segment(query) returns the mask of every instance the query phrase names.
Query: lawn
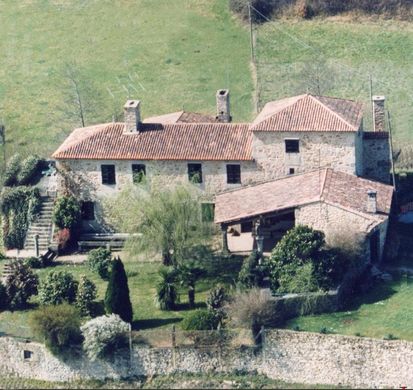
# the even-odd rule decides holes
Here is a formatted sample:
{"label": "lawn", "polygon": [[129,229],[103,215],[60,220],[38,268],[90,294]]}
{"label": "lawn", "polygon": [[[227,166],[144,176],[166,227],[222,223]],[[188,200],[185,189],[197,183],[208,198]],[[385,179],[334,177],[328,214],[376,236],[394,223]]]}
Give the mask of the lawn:
{"label": "lawn", "polygon": [[[188,308],[187,294],[184,288],[180,289],[180,301],[177,311],[163,311],[158,308],[155,301],[157,283],[159,279],[158,272],[161,265],[157,262],[145,262],[139,261],[135,258],[129,258],[125,253],[122,257],[127,275],[134,315],[133,328],[139,330],[153,328],[166,328],[178,323],[185,317],[193,311]],[[220,263],[214,263],[206,265],[207,273],[205,277],[196,284],[196,309],[206,307],[205,303],[209,290],[218,283],[229,285],[233,284],[234,280],[240,269],[242,258],[234,257],[227,260],[223,259]],[[25,337],[33,337],[28,324],[28,317],[31,310],[37,306],[37,301],[35,296],[28,311],[24,310],[12,312],[8,311],[0,312],[0,332]],[[91,272],[85,264],[61,264],[36,271],[41,281],[52,270],[64,270],[72,273],[77,281],[83,273],[96,284],[98,291],[97,301],[103,301],[106,289],[107,282],[102,280],[98,275]]]}
{"label": "lawn", "polygon": [[249,64],[250,54],[248,29],[244,27],[230,14],[226,0],[133,0],[48,1],[38,0],[17,2],[8,0],[0,2],[0,117],[6,125],[7,156],[17,151],[23,154],[37,152],[45,156],[52,153],[77,123],[67,117],[69,89],[65,71],[67,64],[75,64],[92,113],[87,116],[87,124],[112,120],[112,115],[120,113],[127,98],[136,98],[142,100],[143,117],[181,110],[215,113],[215,91],[220,88],[231,88],[231,110],[235,121],[251,120],[253,87]]}
{"label": "lawn", "polygon": [[374,286],[372,290],[362,296],[355,298],[353,303],[350,308],[346,311],[329,314],[316,315],[299,317],[291,320],[287,323],[286,327],[290,329],[299,329],[305,331],[319,332],[324,327],[328,333],[333,333],[351,335],[358,335],[376,338],[383,338],[392,335],[398,338],[413,341],[413,328],[411,324],[413,317],[413,306],[412,302],[413,290],[413,278],[405,275],[389,283],[379,283]]}
{"label": "lawn", "polygon": [[259,95],[259,106],[262,107],[265,102],[279,98],[309,92],[360,100],[365,103],[365,129],[372,130],[369,100],[370,88],[369,74],[372,78],[373,94],[386,96],[386,103],[391,113],[396,147],[413,143],[413,133],[410,129],[413,118],[411,107],[413,84],[413,77],[411,64],[413,60],[413,24],[387,20],[370,21],[365,19],[357,21],[344,21],[342,17],[307,21],[275,21],[256,28],[256,44],[257,72]]}

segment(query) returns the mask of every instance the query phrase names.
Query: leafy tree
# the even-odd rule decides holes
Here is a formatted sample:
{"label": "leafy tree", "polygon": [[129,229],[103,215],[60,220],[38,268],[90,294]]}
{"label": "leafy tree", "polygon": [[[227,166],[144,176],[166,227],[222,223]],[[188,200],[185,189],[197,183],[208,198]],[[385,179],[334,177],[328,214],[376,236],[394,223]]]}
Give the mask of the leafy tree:
{"label": "leafy tree", "polygon": [[218,328],[219,322],[218,318],[216,316],[213,311],[207,310],[196,310],[183,319],[181,326],[183,330],[213,330]]}
{"label": "leafy tree", "polygon": [[17,177],[20,170],[21,162],[21,156],[18,154],[14,154],[8,161],[7,163],[5,172],[4,177],[4,186],[11,186],[15,185],[19,182],[18,181]]}
{"label": "leafy tree", "polygon": [[197,264],[196,262],[190,262],[184,263],[179,265],[177,269],[179,279],[182,285],[186,286],[188,289],[188,297],[189,307],[192,308],[195,306],[195,287],[196,283],[205,273],[205,269]]}
{"label": "leafy tree", "polygon": [[53,218],[54,222],[58,228],[62,229],[66,228],[71,229],[75,227],[80,221],[81,213],[80,205],[77,199],[73,196],[67,195],[68,196],[63,196],[57,199],[54,207]]}
{"label": "leafy tree", "polygon": [[47,348],[55,355],[65,355],[70,347],[79,344],[81,340],[80,325],[80,316],[78,310],[74,307],[66,303],[65,304],[54,306],[43,306],[33,312],[29,318],[29,323],[34,333],[44,340]]}
{"label": "leafy tree", "polygon": [[240,271],[238,275],[238,281],[240,285],[244,288],[248,288],[257,287],[260,283],[261,279],[261,275],[259,271],[259,267],[258,261],[259,263],[260,254],[254,249],[248,257],[244,259],[243,264]]}
{"label": "leafy tree", "polygon": [[122,320],[129,323],[132,321],[133,315],[132,307],[130,299],[127,276],[121,259],[118,256],[112,263],[112,267],[105,297],[105,309],[108,314],[118,314]]}
{"label": "leafy tree", "polygon": [[127,339],[125,336],[129,329],[129,324],[125,323],[118,315],[112,314],[95,318],[87,322],[81,327],[81,331],[84,338],[83,347],[87,355],[91,360],[95,360],[99,358],[104,358],[112,354],[117,349],[127,345]]}
{"label": "leafy tree", "polygon": [[109,279],[109,270],[111,265],[112,257],[111,251],[107,249],[103,248],[98,248],[90,251],[87,258],[87,262],[90,270],[97,272],[102,279],[107,280]]}
{"label": "leafy tree", "polygon": [[7,295],[9,299],[9,303],[12,308],[21,308],[25,306],[31,296],[37,294],[38,290],[38,277],[27,264],[20,260],[17,260],[10,263],[10,272],[7,276],[5,286]]}
{"label": "leafy tree", "polygon": [[76,304],[82,316],[90,315],[91,311],[91,307],[93,302],[97,295],[97,290],[95,284],[84,275],[82,275],[77,289]]}
{"label": "leafy tree", "polygon": [[32,154],[22,161],[20,170],[17,175],[17,180],[20,185],[27,185],[32,184],[40,172],[40,168],[41,161],[39,157]]}
{"label": "leafy tree", "polygon": [[39,290],[39,300],[42,304],[49,305],[56,305],[60,304],[64,302],[73,303],[75,300],[78,286],[78,282],[74,280],[73,275],[66,271],[52,271],[48,273],[45,279],[41,284]]}
{"label": "leafy tree", "polygon": [[176,269],[169,269],[165,267],[160,269],[159,273],[161,278],[157,286],[157,297],[156,295],[157,302],[161,310],[174,310],[179,297],[174,283],[176,282]]}
{"label": "leafy tree", "polygon": [[[157,251],[162,253],[164,265],[176,265],[181,261],[188,260],[188,254],[195,246],[208,243],[211,236],[211,225],[202,221],[199,195],[193,187],[183,185],[158,189],[153,185],[150,191],[141,186],[132,186],[122,191],[117,197],[107,200],[106,205],[107,213],[112,223],[122,231],[140,234],[134,241],[137,250]],[[152,182],[157,182],[155,178]]]}

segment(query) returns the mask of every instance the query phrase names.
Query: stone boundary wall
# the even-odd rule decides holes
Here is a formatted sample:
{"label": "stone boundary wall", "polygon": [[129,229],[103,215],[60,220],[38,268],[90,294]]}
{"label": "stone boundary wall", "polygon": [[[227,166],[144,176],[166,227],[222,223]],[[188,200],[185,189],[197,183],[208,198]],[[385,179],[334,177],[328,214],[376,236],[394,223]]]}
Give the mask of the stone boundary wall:
{"label": "stone boundary wall", "polygon": [[114,379],[180,372],[200,373],[209,372],[231,372],[237,370],[248,372],[259,372],[271,378],[289,382],[313,384],[342,385],[365,388],[399,388],[404,385],[413,388],[413,342],[397,340],[393,341],[336,335],[331,335],[283,330],[266,330],[263,348],[244,347],[240,348],[218,348],[206,350],[193,347],[183,348],[152,348],[145,346],[135,346],[131,355],[128,351],[122,351],[110,362],[92,362],[82,356],[65,361],[59,360],[50,354],[42,344],[21,341],[7,337],[0,337],[0,375],[15,375],[21,377],[54,381],[68,381],[78,379],[101,379],[110,378]]}

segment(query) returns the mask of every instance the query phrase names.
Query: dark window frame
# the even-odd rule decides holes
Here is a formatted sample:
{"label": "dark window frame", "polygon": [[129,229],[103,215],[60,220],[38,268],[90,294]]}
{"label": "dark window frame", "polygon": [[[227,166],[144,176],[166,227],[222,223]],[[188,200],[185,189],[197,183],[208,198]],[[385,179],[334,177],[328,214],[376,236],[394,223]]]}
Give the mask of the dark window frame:
{"label": "dark window frame", "polygon": [[295,168],[290,167],[289,169],[289,173],[287,174],[291,175],[294,175],[295,173]]}
{"label": "dark window frame", "polygon": [[226,165],[227,179],[227,184],[241,184],[241,165],[239,164],[228,164]]}
{"label": "dark window frame", "polygon": [[300,151],[299,143],[299,139],[285,139],[285,152],[288,153],[299,153]]}
{"label": "dark window frame", "polygon": [[134,184],[138,184],[143,182],[146,175],[146,165],[144,164],[132,164],[132,179]]}
{"label": "dark window frame", "polygon": [[188,180],[192,183],[196,184],[200,184],[203,182],[202,173],[202,164],[200,163],[188,163]]}
{"label": "dark window frame", "polygon": [[115,185],[116,183],[116,168],[114,164],[102,164],[101,167],[101,172],[102,184],[111,185]]}
{"label": "dark window frame", "polygon": [[83,201],[81,205],[81,216],[82,220],[87,221],[92,221],[96,219],[95,214],[95,202],[91,201]]}

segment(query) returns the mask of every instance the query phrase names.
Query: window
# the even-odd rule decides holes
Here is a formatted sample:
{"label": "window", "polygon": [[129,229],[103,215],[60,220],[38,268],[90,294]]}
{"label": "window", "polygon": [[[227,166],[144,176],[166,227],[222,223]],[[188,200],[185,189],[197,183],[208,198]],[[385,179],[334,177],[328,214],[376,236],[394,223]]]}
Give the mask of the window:
{"label": "window", "polygon": [[215,204],[213,203],[202,203],[201,206],[201,213],[202,221],[205,222],[213,222],[214,220],[214,216]]}
{"label": "window", "polygon": [[101,165],[102,183],[103,184],[107,184],[111,185],[116,184],[115,167],[115,165]]}
{"label": "window", "polygon": [[248,221],[250,222],[245,222],[241,223],[241,233],[252,232],[253,226],[253,225],[252,221]]}
{"label": "window", "polygon": [[132,164],[132,171],[133,183],[137,184],[142,182],[145,178],[146,174],[146,168],[144,164]]}
{"label": "window", "polygon": [[299,153],[299,140],[295,139],[286,139],[285,142],[285,149],[286,153]]}
{"label": "window", "polygon": [[195,183],[202,183],[202,165],[199,163],[189,163],[188,166],[188,177],[190,182]]}
{"label": "window", "polygon": [[23,356],[25,360],[31,359],[33,352],[28,350],[24,350],[23,352]]}
{"label": "window", "polygon": [[226,166],[227,170],[227,183],[230,184],[240,184],[241,182],[241,169],[240,165],[234,164],[229,164]]}
{"label": "window", "polygon": [[295,168],[289,168],[289,175],[291,175],[295,174]]}
{"label": "window", "polygon": [[94,220],[95,218],[94,206],[94,202],[89,201],[85,201],[84,203],[83,201],[81,208],[81,212],[82,220],[88,220],[86,221]]}

